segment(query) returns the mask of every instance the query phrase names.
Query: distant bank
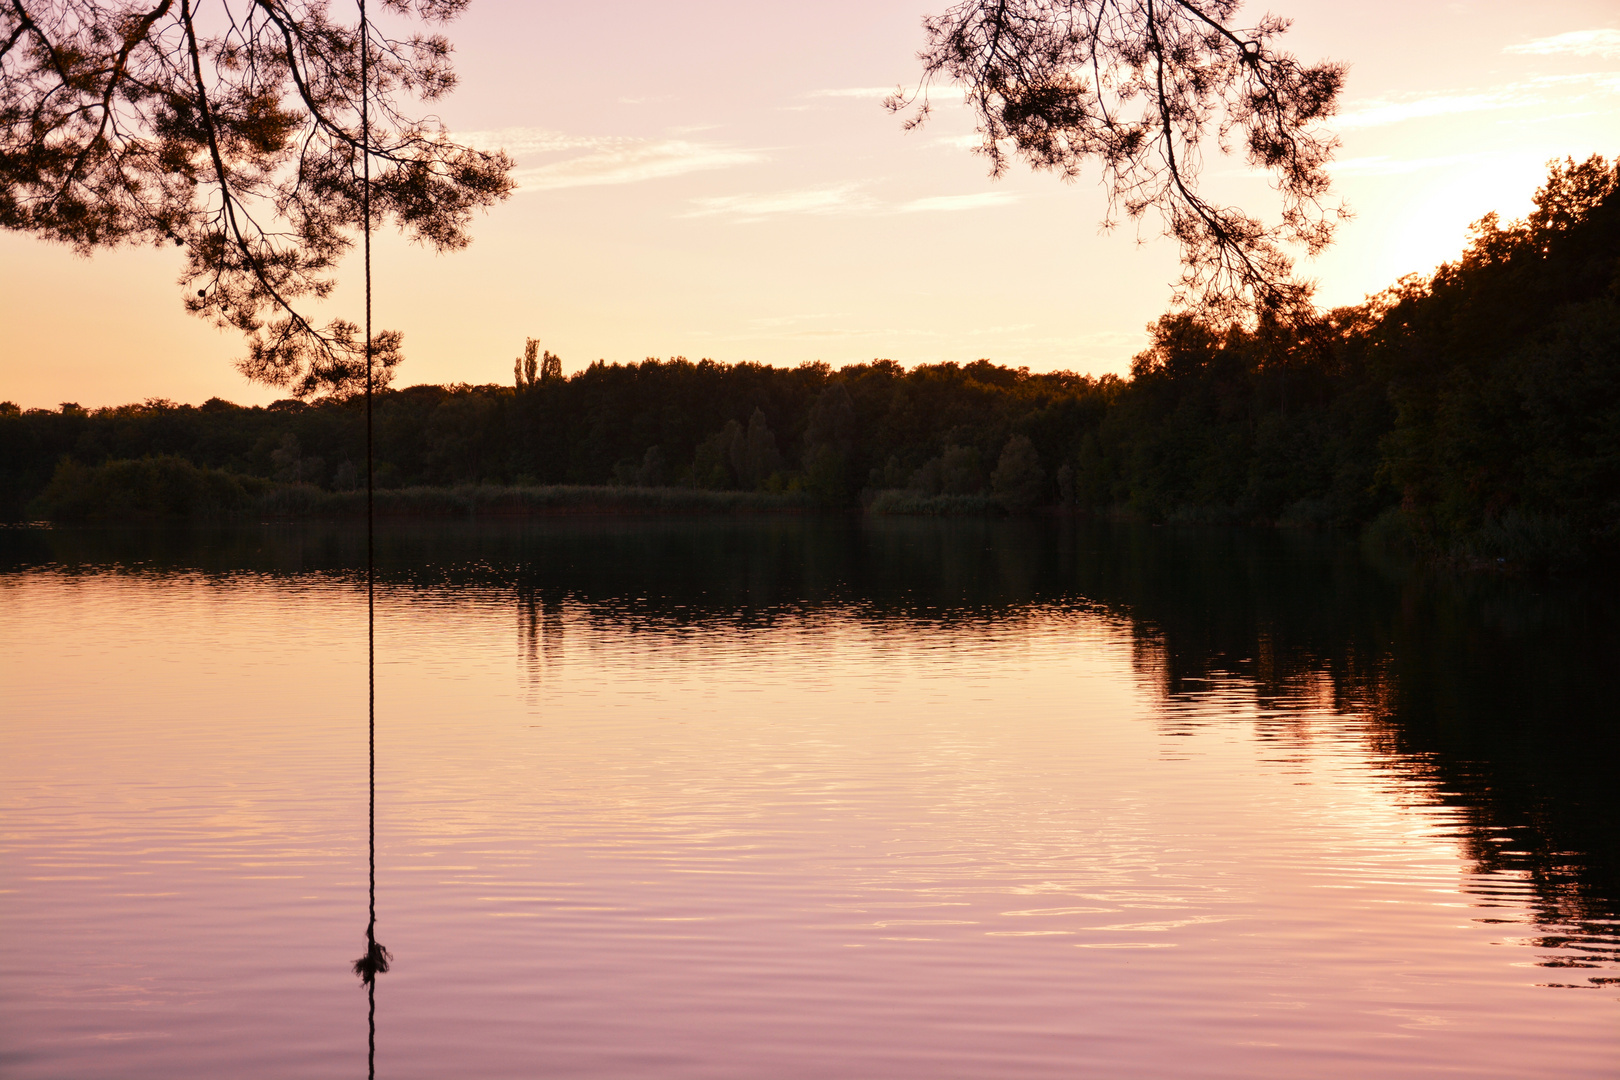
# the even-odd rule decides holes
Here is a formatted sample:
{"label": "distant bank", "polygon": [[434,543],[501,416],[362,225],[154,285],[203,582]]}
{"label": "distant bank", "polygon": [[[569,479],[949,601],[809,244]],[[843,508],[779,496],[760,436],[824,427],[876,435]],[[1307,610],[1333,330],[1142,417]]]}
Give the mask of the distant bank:
{"label": "distant bank", "polygon": [[[39,496],[28,506],[29,516],[62,522],[111,524],[166,520],[273,519],[321,520],[364,517],[367,493],[361,488],[333,492],[308,483],[289,483],[197,466],[177,455],[109,461],[95,467],[64,460]],[[722,491],[690,488],[589,485],[516,485],[468,483],[455,485],[384,488],[374,491],[375,512],[384,517],[435,518],[500,517],[570,514],[642,515],[675,514],[803,513],[815,510],[815,503],[803,492]]]}
{"label": "distant bank", "polygon": [[[1164,316],[1126,379],[1009,368],[987,360],[904,367],[891,361],[784,368],[673,359],[516,373],[515,385],[418,386],[382,392],[375,401],[376,474],[383,514],[856,512],[919,514],[1081,513],[1168,523],[1264,524],[1364,530],[1443,562],[1555,567],[1614,563],[1620,555],[1620,167],[1597,157],[1555,166],[1524,221],[1481,220],[1464,255],[1423,280],[1414,275],[1359,305],[1233,325],[1193,311]],[[366,447],[361,404],[351,397],[245,408],[216,399],[195,407],[158,400],[110,409],[27,409],[0,401],[0,517],[50,516],[60,520],[213,515],[337,517],[359,513]]]}
{"label": "distant bank", "polygon": [[[308,483],[285,483],[198,466],[178,456],[109,461],[97,466],[84,466],[70,460],[61,463],[46,488],[28,506],[28,516],[66,523],[126,524],[157,521],[257,519],[336,520],[364,517],[367,497],[363,488],[333,492]],[[839,512],[843,508],[820,503],[805,490],[769,491],[714,490],[684,486],[465,484],[376,489],[373,498],[378,515],[399,518],[494,518],[559,515],[794,514]],[[985,495],[933,494],[899,489],[866,493],[858,508],[877,515],[952,516],[993,516],[1033,509]]]}

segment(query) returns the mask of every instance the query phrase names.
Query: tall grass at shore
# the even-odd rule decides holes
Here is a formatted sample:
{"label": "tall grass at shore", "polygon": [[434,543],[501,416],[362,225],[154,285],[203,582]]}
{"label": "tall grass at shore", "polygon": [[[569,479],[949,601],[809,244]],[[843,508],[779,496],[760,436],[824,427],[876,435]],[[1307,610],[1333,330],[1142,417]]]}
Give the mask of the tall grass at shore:
{"label": "tall grass at shore", "polygon": [[[328,491],[309,484],[280,483],[215,469],[201,468],[177,456],[114,460],[92,467],[64,459],[30,509],[33,516],[58,521],[116,522],[186,518],[343,519],[365,515],[365,491]],[[748,492],[669,487],[462,484],[382,489],[375,492],[376,513],[384,516],[433,518],[498,517],[556,514],[615,514],[619,515],[797,513],[813,510],[813,500],[803,492]]]}
{"label": "tall grass at shore", "polygon": [[998,516],[1007,512],[1003,504],[993,496],[970,494],[930,494],[907,489],[884,489],[875,493],[865,507],[868,514],[884,516]]}
{"label": "tall grass at shore", "polygon": [[[628,487],[581,485],[513,485],[465,484],[445,487],[421,486],[376,491],[376,513],[385,516],[420,517],[491,517],[557,514],[601,514],[644,515],[695,513],[798,513],[813,510],[812,499],[803,493],[720,491],[675,487]],[[254,508],[262,516],[301,518],[347,518],[365,514],[364,491],[330,492],[308,485],[284,485],[258,500]]]}

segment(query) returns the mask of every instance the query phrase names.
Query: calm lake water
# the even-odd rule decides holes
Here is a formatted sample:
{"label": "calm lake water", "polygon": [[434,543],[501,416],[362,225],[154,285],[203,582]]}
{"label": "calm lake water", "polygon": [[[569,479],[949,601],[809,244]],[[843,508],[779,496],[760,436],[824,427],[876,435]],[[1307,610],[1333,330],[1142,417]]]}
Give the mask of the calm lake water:
{"label": "calm lake water", "polygon": [[[396,956],[375,990],[377,1076],[643,1078],[1613,1077],[1620,1073],[1620,863],[1616,787],[1620,604],[1611,583],[1446,578],[1370,561],[1344,539],[1259,533],[940,521],[619,521],[470,527],[384,525],[378,610],[378,937]],[[367,893],[363,537],[343,527],[289,526],[184,532],[0,530],[0,1074],[8,1078],[365,1076],[368,998],[349,968],[364,947]]]}

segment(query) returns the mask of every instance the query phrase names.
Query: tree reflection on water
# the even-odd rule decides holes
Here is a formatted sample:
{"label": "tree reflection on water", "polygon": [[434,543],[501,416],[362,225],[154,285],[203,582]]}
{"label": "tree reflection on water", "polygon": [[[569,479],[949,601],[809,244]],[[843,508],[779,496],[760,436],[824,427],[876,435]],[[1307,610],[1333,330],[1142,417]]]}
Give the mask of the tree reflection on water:
{"label": "tree reflection on water", "polygon": [[[572,520],[388,527],[378,536],[379,581],[396,596],[443,599],[447,592],[514,604],[520,653],[535,680],[562,648],[570,619],[656,634],[836,617],[878,624],[1008,626],[1066,611],[1092,613],[1129,630],[1138,675],[1161,699],[1157,721],[1167,735],[1217,723],[1246,723],[1283,752],[1327,738],[1358,737],[1408,797],[1455,809],[1484,907],[1494,874],[1520,874],[1536,892],[1542,965],[1579,968],[1615,958],[1620,910],[1620,821],[1611,787],[1620,744],[1610,678],[1620,652],[1620,591],[1612,581],[1536,579],[1423,571],[1369,554],[1348,537],[1258,530],[1148,528],[1065,521],[768,518]],[[0,571],[49,563],[67,571],[233,577],[246,570],[274,576],[313,575],[363,582],[364,534],[343,525],[181,530],[0,530]],[[1210,709],[1215,697],[1243,702],[1242,709]],[[1323,715],[1354,721],[1324,726]]]}

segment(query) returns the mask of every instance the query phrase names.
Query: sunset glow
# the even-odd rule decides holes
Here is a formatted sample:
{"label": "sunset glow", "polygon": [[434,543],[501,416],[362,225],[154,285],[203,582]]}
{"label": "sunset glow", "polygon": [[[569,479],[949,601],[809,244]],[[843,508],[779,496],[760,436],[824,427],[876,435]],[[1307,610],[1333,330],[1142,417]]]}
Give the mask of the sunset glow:
{"label": "sunset glow", "polygon": [[[909,365],[983,357],[1040,371],[1123,372],[1168,300],[1178,253],[1151,222],[1099,233],[1106,200],[1091,174],[1072,186],[1018,166],[996,181],[972,152],[972,123],[949,89],[935,90],[935,117],[909,134],[880,105],[885,92],[915,82],[925,3],[781,5],[634,3],[601,10],[479,0],[451,30],[462,84],[440,109],[455,134],[514,154],[520,191],[473,225],[473,247],[445,257],[381,236],[376,294],[379,325],[404,331],[406,358],[397,383],[504,382],[526,336],[536,336],[573,371],[600,357],[616,363],[679,355],[790,366],[819,359],[835,366],[884,356]],[[1620,15],[1606,2],[1343,5],[1301,0],[1286,5],[1292,49],[1304,60],[1328,57],[1350,64],[1334,178],[1354,216],[1325,257],[1302,267],[1326,305],[1353,303],[1409,272],[1425,272],[1462,250],[1468,224],[1489,211],[1521,215],[1552,160],[1620,149]],[[282,392],[247,384],[231,365],[241,341],[183,312],[173,249],[102,252],[89,261],[23,234],[0,234],[0,397],[33,408],[72,400],[91,407],[152,398],[270,402]],[[1265,185],[1236,159],[1210,155],[1205,190],[1246,208],[1273,211]],[[347,272],[326,314],[354,316],[357,274]]]}

